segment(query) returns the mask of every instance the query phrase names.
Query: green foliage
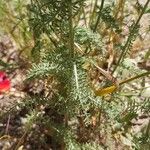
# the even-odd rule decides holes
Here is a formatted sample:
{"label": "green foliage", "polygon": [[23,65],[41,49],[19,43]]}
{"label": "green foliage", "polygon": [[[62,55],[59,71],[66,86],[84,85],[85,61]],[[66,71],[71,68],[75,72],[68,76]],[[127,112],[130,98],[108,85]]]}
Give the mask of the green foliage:
{"label": "green foliage", "polygon": [[[86,53],[88,48],[92,53],[93,49],[98,52],[97,55],[102,56],[107,55],[107,51],[105,51],[104,44],[106,39],[101,40],[103,38],[100,32],[94,33],[91,29],[78,26],[78,24],[73,24],[73,21],[80,11],[80,4],[85,1],[66,1],[66,4],[62,1],[39,1],[32,0],[30,5],[28,5],[28,12],[30,29],[33,33],[35,40],[35,46],[32,51],[33,55],[38,62],[34,63],[29,71],[27,79],[32,80],[46,78],[50,76],[54,77],[57,84],[57,92],[53,92],[52,98],[46,98],[46,109],[50,110],[51,115],[45,114],[43,117],[45,123],[43,125],[55,130],[56,136],[52,135],[55,140],[60,142],[59,137],[64,138],[63,142],[65,143],[66,149],[70,150],[77,149],[103,149],[98,143],[92,141],[90,135],[86,137],[82,137],[76,135],[77,126],[81,126],[80,122],[84,124],[82,128],[87,132],[85,128],[92,126],[92,118],[95,113],[97,117],[102,113],[107,116],[107,121],[104,118],[104,122],[107,122],[109,127],[112,126],[108,122],[113,122],[117,124],[121,123],[121,128],[125,129],[130,127],[130,121],[138,115],[137,111],[141,109],[140,103],[136,105],[133,97],[120,96],[119,93],[111,97],[112,103],[103,102],[106,98],[95,97],[94,93],[91,89],[91,83],[90,76],[88,76],[88,71],[83,68],[83,66],[89,58],[94,58],[89,57],[89,53]],[[107,6],[102,9],[101,14],[102,23],[106,24],[106,28],[119,34],[121,31],[117,21],[113,15],[111,7]],[[138,34],[139,29],[139,25],[132,24],[127,43],[123,49],[132,49],[133,42]],[[121,74],[126,69],[135,69],[136,68],[134,64],[129,64],[127,60],[122,66],[122,72],[119,68]],[[74,47],[74,42],[81,46],[84,56],[81,56]],[[86,144],[77,142],[77,138],[87,138],[89,139]],[[42,38],[44,33],[48,39],[45,46]],[[68,125],[72,121],[76,121],[76,125]],[[128,111],[122,116],[119,114],[125,111]],[[56,118],[60,119],[59,126]],[[36,105],[41,105],[38,100]],[[66,122],[61,121],[67,118]],[[122,98],[127,102],[122,102]],[[52,87],[54,91],[56,87]],[[65,125],[67,120],[67,127]],[[97,128],[96,130],[90,132],[96,132]],[[74,55],[71,55],[72,51]]]}
{"label": "green foliage", "polygon": [[117,21],[112,15],[112,11],[111,7],[113,6],[108,6],[104,8],[101,13],[102,13],[101,16],[101,17],[104,23],[105,22],[107,26],[107,28],[111,28],[113,30],[118,33],[121,32],[119,26],[118,22]]}
{"label": "green foliage", "polygon": [[[36,82],[41,87],[45,87],[39,92],[34,92],[34,94],[26,93],[28,94],[26,100],[21,104],[20,108],[27,108],[25,128],[27,132],[34,131],[32,125],[39,125],[42,129],[42,131],[46,131],[44,141],[48,135],[52,140],[52,146],[60,146],[56,149],[81,150],[111,149],[112,145],[116,148],[114,143],[119,141],[119,144],[124,148],[128,148],[135,147],[134,138],[127,138],[132,133],[126,133],[131,127],[131,121],[139,116],[139,110],[143,113],[148,113],[149,104],[148,99],[141,103],[139,95],[142,93],[130,90],[133,89],[132,84],[128,84],[128,86],[122,86],[117,89],[116,93],[102,97],[96,96],[93,90],[93,85],[102,85],[103,82],[106,87],[108,81],[103,78],[101,79],[102,75],[97,68],[90,63],[92,59],[97,65],[111,74],[116,74],[117,80],[125,79],[140,72],[140,71],[135,62],[125,56],[132,49],[133,43],[139,34],[139,22],[143,14],[142,12],[138,20],[129,27],[129,33],[126,42],[121,35],[121,25],[114,11],[116,3],[106,6],[105,0],[100,12],[98,2],[96,0],[94,8],[89,11],[89,16],[94,16],[86,27],[80,25],[80,21],[75,21],[84,14],[84,6],[87,10],[89,7],[93,8],[93,3],[85,0],[32,0],[27,6],[27,10],[28,23],[25,18],[25,29],[29,24],[29,29],[33,37],[34,46],[31,51],[31,55],[33,59],[29,60],[31,63],[31,67],[28,72],[26,81],[32,83]],[[92,20],[96,20],[97,18],[101,19],[95,31],[90,28]],[[116,45],[120,44],[122,49],[116,50]],[[113,133],[117,133],[120,138],[117,139]],[[0,61],[1,64],[5,66],[6,64]],[[115,39],[120,38],[116,43]],[[142,78],[138,80],[142,83]],[[120,43],[124,40],[126,43]],[[137,141],[142,140],[139,137]],[[42,80],[43,85],[39,82]],[[117,60],[117,63],[112,62]],[[142,10],[146,8],[143,6]],[[47,86],[47,93],[45,91]],[[117,58],[115,58],[114,52]],[[112,56],[114,60],[111,60]],[[100,17],[98,17],[101,12]],[[126,27],[126,22],[124,22]]]}
{"label": "green foliage", "polygon": [[[72,17],[78,12],[80,4],[84,2],[83,0],[79,1],[74,1],[72,4],[68,1],[67,0],[65,4],[63,1],[52,1],[48,2],[46,1],[42,1],[38,0],[38,1],[33,0],[32,2],[31,0],[31,5],[28,5],[29,15],[29,24],[33,33],[34,37],[36,37],[35,40],[35,47],[33,50],[36,54],[39,49],[40,51],[41,44],[39,40],[40,40],[40,35],[43,33],[47,34],[47,35],[50,40],[54,45],[56,48],[58,43],[56,44],[55,40],[57,37],[57,41],[58,39],[60,45],[64,43],[68,43],[68,41],[66,41],[68,38],[70,33],[69,32],[69,18]],[[71,17],[70,15],[69,8],[70,6],[68,5],[71,5],[72,12],[73,13]]]}
{"label": "green foliage", "polygon": [[28,79],[34,78],[46,75],[47,74],[50,72],[51,73],[52,73],[54,69],[55,72],[56,69],[57,68],[51,65],[49,64],[51,63],[46,62],[48,63],[43,62],[41,63],[37,64],[39,65],[34,64],[32,65],[32,69],[30,70],[29,71]]}
{"label": "green foliage", "polygon": [[103,42],[101,37],[100,34],[94,33],[89,29],[81,27],[77,27],[79,28],[75,28],[74,35],[75,33],[74,37],[75,35],[75,42],[76,42],[81,45],[85,47],[88,45],[89,45],[94,49],[100,50],[99,51],[99,53],[104,53],[102,50]]}

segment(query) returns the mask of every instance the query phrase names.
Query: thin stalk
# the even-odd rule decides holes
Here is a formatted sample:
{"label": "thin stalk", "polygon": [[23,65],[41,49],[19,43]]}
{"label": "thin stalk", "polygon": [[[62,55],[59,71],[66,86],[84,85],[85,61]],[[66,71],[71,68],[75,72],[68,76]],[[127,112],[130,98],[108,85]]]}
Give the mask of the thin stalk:
{"label": "thin stalk", "polygon": [[97,65],[92,61],[90,62],[99,70],[101,74],[109,80],[112,81],[114,80],[114,77],[110,74],[108,74],[110,73],[106,71]]}
{"label": "thin stalk", "polygon": [[87,22],[85,10],[83,6],[82,5],[83,16],[86,28],[87,26],[88,28],[87,23]]}
{"label": "thin stalk", "polygon": [[70,1],[69,4],[69,40],[70,44],[69,42],[70,46],[70,55],[72,59],[74,56],[74,37],[73,26],[72,15],[73,17],[72,12],[72,1]]}
{"label": "thin stalk", "polygon": [[102,0],[101,5],[99,10],[99,14],[95,25],[93,31],[94,33],[96,30],[100,20],[101,14],[104,4],[104,1],[106,0]]}
{"label": "thin stalk", "polygon": [[[90,14],[91,14],[90,16],[89,23],[89,27],[91,25],[93,21],[94,15],[96,11],[97,1],[99,0],[95,0],[94,6],[92,7],[93,2],[91,5]],[[92,8],[93,8],[93,9],[92,10]]]}
{"label": "thin stalk", "polygon": [[[72,0],[69,0],[68,3],[69,17],[69,42],[70,54],[70,58],[69,58],[71,61],[71,67],[73,67],[73,61],[72,61],[74,57],[74,38],[73,23],[73,19],[72,4]],[[65,117],[65,127],[69,126],[68,125],[68,121],[69,119],[67,111],[64,115]],[[72,82],[68,83],[68,87],[72,88],[71,87],[71,83]],[[71,73],[70,80],[73,74],[73,70],[71,70]],[[64,147],[64,144],[62,144],[62,147]]]}
{"label": "thin stalk", "polygon": [[125,83],[127,83],[133,80],[146,76],[150,74],[150,71],[143,73],[134,77],[132,77],[123,81],[122,81],[118,84],[121,85]]}
{"label": "thin stalk", "polygon": [[75,78],[76,86],[77,92],[79,89],[78,76],[76,63],[74,61],[74,72]]}
{"label": "thin stalk", "polygon": [[150,70],[149,72],[146,72],[136,76],[123,81],[122,81],[118,84],[119,83],[115,84],[114,84],[108,87],[101,89],[101,88],[97,90],[96,91],[93,87],[94,93],[95,91],[96,96],[103,96],[111,93],[117,90],[115,89],[118,89],[118,86],[123,85],[121,84],[127,83],[131,81],[145,76],[150,74]]}
{"label": "thin stalk", "polygon": [[10,113],[8,116],[7,124],[6,125],[5,133],[7,136],[8,132],[10,123]]}
{"label": "thin stalk", "polygon": [[141,20],[142,17],[150,1],[150,0],[147,0],[147,1],[143,8],[141,13],[138,18],[135,24],[131,30],[127,40],[124,46],[123,45],[123,49],[119,59],[117,63],[115,69],[114,67],[113,74],[117,68],[122,60],[124,58],[128,51],[128,46],[131,41],[132,37],[134,34],[135,27],[136,29],[138,25],[140,20]]}

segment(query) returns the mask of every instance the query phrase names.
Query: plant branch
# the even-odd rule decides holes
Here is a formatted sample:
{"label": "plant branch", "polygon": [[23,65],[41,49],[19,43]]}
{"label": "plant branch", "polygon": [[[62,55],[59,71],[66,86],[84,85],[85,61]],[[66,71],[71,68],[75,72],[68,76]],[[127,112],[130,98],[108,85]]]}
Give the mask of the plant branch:
{"label": "plant branch", "polygon": [[104,1],[106,0],[102,0],[101,5],[99,10],[99,14],[95,25],[93,31],[94,33],[96,30],[100,20],[101,14],[104,4]]}
{"label": "plant branch", "polygon": [[72,12],[72,1],[71,1],[67,4],[69,4],[69,40],[70,44],[69,42],[70,46],[70,55],[72,59],[74,56],[74,37],[73,26],[72,15],[73,17]]}
{"label": "plant branch", "polygon": [[91,6],[90,15],[91,13],[89,21],[89,26],[92,25],[93,20],[95,12],[96,12],[97,2],[99,0],[95,0],[93,8],[91,3]]}
{"label": "plant branch", "polygon": [[112,73],[114,73],[117,68],[122,60],[124,58],[128,51],[128,46],[131,41],[133,36],[134,36],[134,31],[137,27],[139,23],[140,20],[145,12],[146,9],[150,1],[150,0],[147,0],[147,1],[143,8],[141,13],[138,18],[136,22],[131,30],[127,40],[124,46],[123,47],[122,52],[118,61],[115,68],[114,69]]}
{"label": "plant branch", "polygon": [[133,80],[146,76],[150,74],[150,71],[143,73],[134,77],[132,77],[123,81],[122,81],[118,84],[121,85],[125,83],[127,83]]}

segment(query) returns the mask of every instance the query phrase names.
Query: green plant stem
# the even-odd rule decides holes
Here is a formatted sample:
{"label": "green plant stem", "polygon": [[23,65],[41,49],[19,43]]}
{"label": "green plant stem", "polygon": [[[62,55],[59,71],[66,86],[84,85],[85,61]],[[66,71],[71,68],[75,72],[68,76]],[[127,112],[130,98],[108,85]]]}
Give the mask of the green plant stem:
{"label": "green plant stem", "polygon": [[114,73],[117,68],[122,60],[126,55],[128,51],[128,46],[132,39],[132,37],[134,34],[135,27],[136,29],[138,25],[140,20],[142,17],[150,1],[150,0],[147,0],[147,1],[144,6],[141,13],[138,18],[135,24],[131,30],[129,34],[128,38],[124,46],[123,47],[122,52],[118,61],[115,68],[114,69],[112,73]]}
{"label": "green plant stem", "polygon": [[[90,13],[91,15],[90,15],[90,19],[89,19],[89,26],[92,25],[93,19],[96,11],[97,3],[98,0],[95,0],[95,2],[94,2],[94,6],[92,7],[92,5],[91,5],[91,10],[90,10]],[[93,8],[93,9],[92,9]]]}
{"label": "green plant stem", "polygon": [[74,58],[74,36],[73,27],[72,14],[72,0],[70,0],[69,5],[69,40],[70,44],[69,42],[70,46],[70,54],[71,58]]}
{"label": "green plant stem", "polygon": [[102,0],[101,5],[99,10],[99,14],[95,25],[93,31],[94,33],[96,30],[100,20],[101,14],[104,4],[104,1],[106,0]]}
{"label": "green plant stem", "polygon": [[134,77],[130,78],[120,82],[119,85],[121,85],[125,83],[127,83],[133,80],[146,76],[150,74],[150,71],[143,73]]}
{"label": "green plant stem", "polygon": [[83,17],[85,24],[85,26],[88,27],[87,24],[86,13],[84,7],[82,5]]}

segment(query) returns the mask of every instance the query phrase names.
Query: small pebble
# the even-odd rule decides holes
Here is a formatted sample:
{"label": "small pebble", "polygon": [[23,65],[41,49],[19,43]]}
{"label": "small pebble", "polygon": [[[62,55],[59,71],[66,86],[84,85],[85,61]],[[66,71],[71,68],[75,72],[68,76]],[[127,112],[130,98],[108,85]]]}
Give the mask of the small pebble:
{"label": "small pebble", "polygon": [[19,97],[21,97],[21,94],[19,93],[14,93],[14,96]]}
{"label": "small pebble", "polygon": [[11,88],[10,91],[11,92],[15,92],[17,90],[15,88]]}

